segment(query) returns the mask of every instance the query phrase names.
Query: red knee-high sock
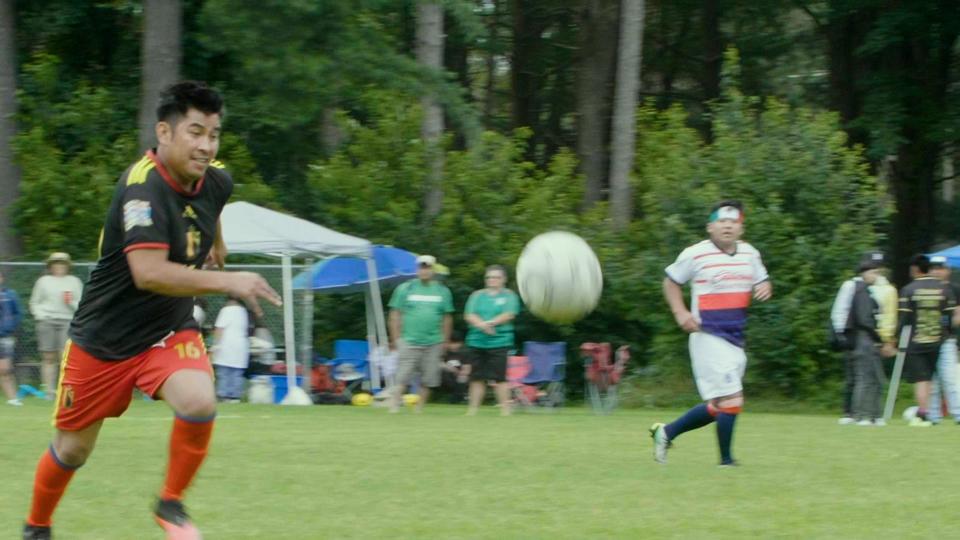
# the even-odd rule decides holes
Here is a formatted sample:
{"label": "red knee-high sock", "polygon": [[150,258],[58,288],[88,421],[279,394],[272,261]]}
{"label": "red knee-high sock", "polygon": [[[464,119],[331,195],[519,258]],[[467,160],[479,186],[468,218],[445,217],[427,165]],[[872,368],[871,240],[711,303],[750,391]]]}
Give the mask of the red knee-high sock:
{"label": "red knee-high sock", "polygon": [[161,499],[167,499],[180,500],[206,456],[212,433],[214,416],[206,418],[186,418],[177,416],[174,421],[170,440],[168,468],[165,483],[160,495]]}
{"label": "red knee-high sock", "polygon": [[31,525],[49,527],[52,522],[52,516],[72,477],[77,467],[68,466],[59,460],[51,446],[41,457],[36,469],[31,508],[26,522]]}

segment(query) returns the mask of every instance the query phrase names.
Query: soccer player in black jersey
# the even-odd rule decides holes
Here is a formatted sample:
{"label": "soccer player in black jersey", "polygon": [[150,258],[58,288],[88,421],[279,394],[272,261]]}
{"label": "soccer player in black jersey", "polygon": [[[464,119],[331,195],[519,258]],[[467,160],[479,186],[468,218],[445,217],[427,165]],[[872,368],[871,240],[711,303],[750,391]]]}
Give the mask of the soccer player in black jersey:
{"label": "soccer player in black jersey", "polygon": [[215,394],[210,363],[193,314],[193,296],[216,293],[240,297],[259,315],[258,298],[280,305],[280,298],[262,277],[254,273],[204,271],[205,262],[222,266],[226,252],[219,232],[219,216],[234,187],[230,176],[216,160],[224,106],[219,93],[201,83],[189,81],[172,85],[161,94],[156,132],[159,144],[124,172],[117,184],[100,238],[100,255],[71,326],[62,364],[54,417],[55,437],[42,456],[36,471],[31,508],[23,531],[23,539],[51,538],[52,515],[76,469],[82,466],[92,451],[104,418],[121,416],[129,404],[134,387],[168,404],[175,414],[166,477],[155,507],[155,519],[170,539],[183,540],[201,538],[180,501],[206,455],[215,416]]}
{"label": "soccer player in black jersey", "polygon": [[920,253],[911,260],[911,282],[901,290],[898,305],[899,321],[898,336],[906,324],[912,327],[903,369],[903,376],[907,383],[914,383],[914,391],[918,406],[917,417],[911,421],[911,426],[924,427],[932,425],[927,419],[931,381],[935,372],[941,345],[950,336],[951,327],[958,324],[957,300],[950,285],[930,275],[930,259]]}

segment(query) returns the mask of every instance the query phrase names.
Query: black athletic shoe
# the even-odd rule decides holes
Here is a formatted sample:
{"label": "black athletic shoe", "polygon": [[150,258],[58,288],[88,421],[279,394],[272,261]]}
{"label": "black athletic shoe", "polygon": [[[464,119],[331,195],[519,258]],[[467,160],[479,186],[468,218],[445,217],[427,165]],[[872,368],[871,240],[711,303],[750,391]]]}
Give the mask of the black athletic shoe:
{"label": "black athletic shoe", "polygon": [[174,500],[170,500],[158,499],[154,509],[155,520],[164,530],[168,540],[197,540],[201,538],[200,533],[192,523],[181,502]]}
{"label": "black athletic shoe", "polygon": [[25,524],[23,530],[22,540],[48,540],[52,539],[51,527],[42,527]]}
{"label": "black athletic shoe", "polygon": [[718,466],[721,468],[730,468],[739,467],[740,465],[739,461],[733,460],[732,459],[728,461],[722,461]]}

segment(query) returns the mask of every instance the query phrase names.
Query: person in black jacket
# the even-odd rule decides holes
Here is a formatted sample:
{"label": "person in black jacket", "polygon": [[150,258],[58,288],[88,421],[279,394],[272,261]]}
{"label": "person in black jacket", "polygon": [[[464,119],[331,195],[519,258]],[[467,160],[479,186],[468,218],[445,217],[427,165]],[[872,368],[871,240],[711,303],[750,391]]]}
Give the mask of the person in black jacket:
{"label": "person in black jacket", "polygon": [[852,346],[851,357],[853,361],[855,378],[852,405],[854,417],[858,425],[885,425],[881,407],[882,389],[885,381],[880,352],[882,340],[877,330],[877,315],[880,307],[868,289],[878,279],[879,268],[861,264],[860,280],[857,280],[851,303],[846,334]]}
{"label": "person in black jacket", "polygon": [[[864,254],[858,263],[855,276],[845,281],[838,291],[831,310],[831,328],[834,341],[833,345],[843,352],[844,373],[843,404],[843,414],[838,423],[842,425],[851,425],[857,422],[854,411],[854,397],[858,378],[857,373],[856,336],[851,323],[854,319],[852,312],[855,293],[861,290],[869,291],[885,264],[885,259],[882,253],[873,251]],[[864,279],[871,279],[869,283]]]}

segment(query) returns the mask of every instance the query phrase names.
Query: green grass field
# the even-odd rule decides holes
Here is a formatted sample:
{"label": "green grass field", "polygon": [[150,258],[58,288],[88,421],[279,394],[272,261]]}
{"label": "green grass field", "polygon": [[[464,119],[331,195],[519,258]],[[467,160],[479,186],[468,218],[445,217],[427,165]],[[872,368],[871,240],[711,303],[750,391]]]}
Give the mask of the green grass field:
{"label": "green grass field", "polygon": [[[910,428],[898,419],[885,428],[838,426],[830,416],[743,414],[739,421],[734,450],[743,467],[719,470],[713,426],[682,436],[665,466],[653,463],[646,429],[652,421],[672,419],[679,411],[625,410],[608,417],[595,417],[584,408],[569,408],[553,414],[520,414],[502,419],[491,406],[476,417],[463,417],[463,407],[437,405],[420,414],[389,415],[382,409],[334,406],[296,407],[223,405],[210,455],[186,502],[206,539],[431,539],[846,538],[945,538],[957,533],[956,494],[960,455],[960,427],[950,424],[925,429]],[[72,483],[56,515],[55,537],[68,540],[162,538],[148,511],[163,474],[170,415],[163,404],[135,401],[124,417],[106,422],[95,453]],[[28,505],[34,465],[50,439],[49,404],[30,399],[24,408],[0,407],[3,440],[0,455],[5,488],[0,492],[0,538],[16,538]]]}

